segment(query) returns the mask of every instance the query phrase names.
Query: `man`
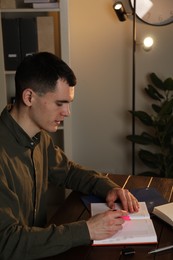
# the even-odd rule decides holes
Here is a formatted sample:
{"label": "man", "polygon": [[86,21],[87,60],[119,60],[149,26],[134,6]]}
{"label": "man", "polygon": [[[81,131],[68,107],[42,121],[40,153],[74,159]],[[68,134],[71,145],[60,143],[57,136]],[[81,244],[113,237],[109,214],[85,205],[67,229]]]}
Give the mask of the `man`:
{"label": "man", "polygon": [[[47,132],[56,132],[60,124],[70,113],[69,104],[74,100],[74,87],[76,83],[75,75],[68,65],[54,55],[49,53],[43,52],[26,57],[17,69],[15,77],[16,95],[16,100],[14,105],[7,106],[3,111],[0,118],[0,260],[9,259],[36,259],[57,254],[76,246],[88,244],[94,239],[101,239],[109,237],[121,229],[124,221],[121,216],[127,214],[126,211],[134,212],[138,210],[138,202],[128,190],[122,189],[110,180],[95,171],[87,170],[69,160],[59,148],[54,146],[53,142]],[[111,210],[93,217],[86,221],[81,221],[58,226],[54,225],[46,226],[46,194],[48,186],[48,180],[58,186],[62,186],[88,194],[91,193],[106,198],[108,206],[113,209],[115,199],[120,199],[123,205],[124,211],[115,211]]]}

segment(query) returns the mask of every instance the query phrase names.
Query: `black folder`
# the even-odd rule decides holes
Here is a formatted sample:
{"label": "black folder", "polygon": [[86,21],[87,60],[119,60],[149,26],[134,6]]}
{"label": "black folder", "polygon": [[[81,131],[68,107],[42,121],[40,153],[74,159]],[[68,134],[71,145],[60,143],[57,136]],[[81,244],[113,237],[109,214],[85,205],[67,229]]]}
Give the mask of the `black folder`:
{"label": "black folder", "polygon": [[38,48],[37,31],[37,27],[36,18],[34,17],[32,18],[19,18],[20,36],[21,51],[21,55],[22,59],[27,56],[33,53],[38,52]]}
{"label": "black folder", "polygon": [[146,202],[146,205],[150,214],[151,212],[152,214],[154,207],[168,203],[168,202],[158,190],[153,187],[149,187],[145,188],[134,188],[129,191],[139,200],[137,201],[142,201]]}
{"label": "black folder", "polygon": [[5,70],[16,70],[17,67],[21,60],[20,43],[19,23],[19,22],[18,18],[10,18],[12,19],[3,18],[2,21],[2,26],[3,42],[4,54]]}

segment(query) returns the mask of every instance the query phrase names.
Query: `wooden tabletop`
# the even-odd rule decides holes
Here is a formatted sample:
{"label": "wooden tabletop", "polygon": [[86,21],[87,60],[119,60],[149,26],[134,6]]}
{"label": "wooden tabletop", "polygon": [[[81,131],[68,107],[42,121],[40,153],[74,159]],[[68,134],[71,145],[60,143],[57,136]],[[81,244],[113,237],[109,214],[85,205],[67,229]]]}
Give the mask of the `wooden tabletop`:
{"label": "wooden tabletop", "polygon": [[[95,247],[91,246],[82,246],[70,249],[66,252],[53,257],[45,258],[47,260],[69,260],[73,259],[78,260],[111,260],[126,259],[141,260],[145,259],[152,260],[152,259],[159,260],[173,260],[173,250],[166,251],[161,253],[149,255],[148,252],[157,247],[161,247],[166,246],[173,244],[173,229],[167,224],[160,220],[156,217],[152,216],[153,224],[154,224],[158,239],[158,245],[134,245],[130,246],[135,250],[135,254],[132,256],[125,256],[121,254],[122,249],[126,246],[99,246]],[[163,196],[168,202],[173,202],[173,179],[160,178],[143,176],[119,175],[112,174],[108,176],[115,182],[121,186],[130,190],[133,188],[141,188],[152,187],[157,189]],[[51,223],[54,223],[58,225],[63,223],[67,223],[79,220],[86,220],[90,217],[90,213],[84,205],[80,198],[80,193],[72,192],[66,200],[64,204],[60,207],[55,215],[51,220]]]}

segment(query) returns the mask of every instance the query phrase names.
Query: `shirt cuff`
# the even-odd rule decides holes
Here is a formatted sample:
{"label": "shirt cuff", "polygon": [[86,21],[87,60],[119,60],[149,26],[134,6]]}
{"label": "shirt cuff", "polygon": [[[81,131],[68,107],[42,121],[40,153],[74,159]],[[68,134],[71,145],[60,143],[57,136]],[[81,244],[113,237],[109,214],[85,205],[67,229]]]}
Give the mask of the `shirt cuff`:
{"label": "shirt cuff", "polygon": [[87,245],[91,243],[89,231],[87,226],[86,221],[83,220],[81,221],[70,223],[68,225],[71,235],[71,240],[72,244],[71,246],[73,247],[83,245]]}

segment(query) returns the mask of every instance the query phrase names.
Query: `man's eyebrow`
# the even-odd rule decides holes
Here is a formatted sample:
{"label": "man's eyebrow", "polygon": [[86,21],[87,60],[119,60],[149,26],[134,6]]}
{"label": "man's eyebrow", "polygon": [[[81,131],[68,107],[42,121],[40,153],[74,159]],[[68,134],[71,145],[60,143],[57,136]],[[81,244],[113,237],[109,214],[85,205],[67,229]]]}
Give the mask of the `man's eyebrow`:
{"label": "man's eyebrow", "polygon": [[67,101],[69,100],[58,100],[55,102],[60,103],[69,103],[73,102],[73,100]]}

